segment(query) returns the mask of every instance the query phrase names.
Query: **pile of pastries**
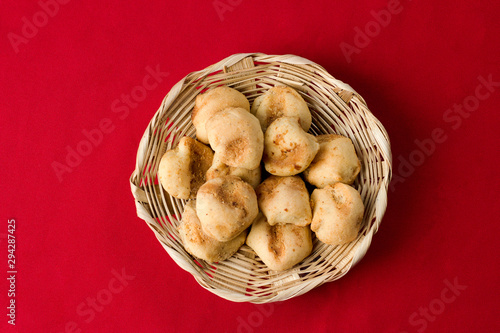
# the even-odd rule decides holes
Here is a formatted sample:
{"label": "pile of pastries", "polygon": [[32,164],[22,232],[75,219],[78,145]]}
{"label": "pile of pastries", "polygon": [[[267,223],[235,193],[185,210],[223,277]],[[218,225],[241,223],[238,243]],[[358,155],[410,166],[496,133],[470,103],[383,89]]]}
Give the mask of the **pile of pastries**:
{"label": "pile of pastries", "polygon": [[196,130],[196,139],[184,136],[175,148],[167,151],[161,158],[158,171],[159,180],[164,190],[174,197],[187,200],[178,230],[184,248],[193,256],[211,262],[218,262],[229,259],[245,242],[271,270],[282,271],[291,268],[309,256],[312,250],[313,232],[320,241],[333,246],[345,244],[356,239],[362,225],[364,206],[359,192],[351,186],[362,168],[350,138],[333,134],[314,136],[308,133],[312,120],[311,113],[306,102],[293,88],[282,86],[273,87],[256,98],[251,106],[247,98],[241,92],[226,86],[219,86],[197,96],[192,114],[192,122]]}

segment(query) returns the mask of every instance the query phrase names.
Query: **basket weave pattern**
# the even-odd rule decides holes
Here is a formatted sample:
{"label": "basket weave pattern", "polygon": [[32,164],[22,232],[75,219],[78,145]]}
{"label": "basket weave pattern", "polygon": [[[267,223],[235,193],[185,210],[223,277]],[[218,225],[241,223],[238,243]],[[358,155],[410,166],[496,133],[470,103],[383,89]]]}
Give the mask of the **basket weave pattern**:
{"label": "basket weave pattern", "polygon": [[[180,267],[191,273],[201,286],[221,297],[236,302],[264,303],[285,300],[302,294],[326,282],[333,281],[343,276],[364,256],[380,224],[387,205],[387,191],[391,176],[391,153],[388,135],[382,125],[369,110],[364,100],[348,85],[334,78],[320,66],[306,59],[291,55],[274,56],[257,53],[233,55],[203,70],[191,73],[175,85],[167,95],[149,124],[139,144],[135,170],[130,179],[131,189],[135,200],[138,216],[146,222],[169,255]],[[353,186],[359,190],[365,206],[363,226],[356,240],[343,246],[328,246],[313,237],[313,251],[303,262],[284,272],[271,271],[255,254],[253,250],[244,244],[232,258],[223,262],[210,264],[192,257],[184,249],[176,229],[180,222],[185,201],[170,197],[158,183],[157,172],[160,159],[167,149],[174,148],[183,136],[195,137],[195,130],[191,122],[191,113],[197,95],[205,90],[222,84],[235,88],[244,94],[252,104],[255,98],[275,85],[287,85],[297,90],[308,104],[313,118],[310,133],[316,135],[334,133],[350,137],[363,167]]]}

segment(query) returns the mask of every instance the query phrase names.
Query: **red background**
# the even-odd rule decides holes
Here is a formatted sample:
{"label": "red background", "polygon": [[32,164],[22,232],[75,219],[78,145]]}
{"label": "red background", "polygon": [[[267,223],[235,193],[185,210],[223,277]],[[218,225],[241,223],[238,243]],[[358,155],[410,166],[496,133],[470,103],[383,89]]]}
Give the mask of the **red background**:
{"label": "red background", "polygon": [[[193,2],[105,1],[70,1],[44,22],[40,4],[34,1],[5,2],[0,10],[1,210],[1,276],[7,275],[7,220],[16,219],[16,326],[7,325],[7,279],[1,278],[0,331],[5,332],[196,332],[308,331],[319,332],[492,332],[500,330],[498,280],[498,156],[500,83],[487,90],[478,77],[500,81],[499,1],[385,1],[273,1],[222,0]],[[200,287],[193,278],[174,263],[136,212],[128,181],[134,168],[138,142],[169,88],[190,72],[206,67],[234,53],[298,54],[325,67],[332,75],[355,87],[387,130],[392,144],[394,174],[405,180],[393,184],[386,215],[365,258],[344,277],[284,303],[267,306],[227,302]],[[58,179],[52,163],[65,163],[68,148],[75,149],[85,138],[83,130],[95,130],[106,117],[112,128],[80,163]],[[142,84],[148,66],[169,74],[126,115],[112,112],[112,103]],[[88,299],[109,295],[113,298],[95,312],[87,305]],[[375,14],[389,7],[394,11],[385,27],[375,22]],[[24,26],[35,19],[39,26],[35,35],[21,41]],[[472,104],[462,116],[447,110],[465,102]],[[434,129],[442,129],[441,143],[429,144]],[[127,274],[128,280],[120,285],[111,271]],[[444,280],[464,286],[453,295]],[[428,142],[429,155],[424,155],[415,140]],[[358,48],[346,58],[340,45]],[[476,87],[484,98],[474,106]],[[373,29],[365,40],[358,36],[366,28]]]}

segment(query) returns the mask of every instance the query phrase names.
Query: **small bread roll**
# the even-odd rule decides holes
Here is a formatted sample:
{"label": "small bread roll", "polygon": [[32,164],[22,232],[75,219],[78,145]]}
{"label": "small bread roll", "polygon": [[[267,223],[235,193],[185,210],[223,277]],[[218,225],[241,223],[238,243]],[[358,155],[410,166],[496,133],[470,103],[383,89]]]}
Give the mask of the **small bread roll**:
{"label": "small bread roll", "polygon": [[197,196],[196,207],[203,231],[208,236],[222,242],[226,242],[231,240],[238,236],[244,230],[248,228],[258,214],[258,207],[257,198],[254,190],[250,185],[239,178],[234,176],[223,176],[208,181],[200,187]]}
{"label": "small bread roll", "polygon": [[225,260],[232,256],[245,242],[247,231],[245,230],[235,238],[227,242],[220,242],[211,238],[203,232],[201,225],[196,212],[196,204],[194,200],[191,200],[185,205],[181,223],[178,228],[179,234],[186,251],[197,258],[202,259],[211,263]]}
{"label": "small bread roll", "polygon": [[278,224],[290,223],[299,226],[305,226],[311,224],[312,216],[309,194],[306,188],[304,181],[298,176],[278,177],[280,176],[270,176],[257,187],[256,191],[259,207],[262,212],[271,226]]}
{"label": "small bread roll", "polygon": [[361,164],[356,154],[352,141],[348,138],[340,135],[330,134],[316,136],[316,138],[320,146],[319,150],[311,164],[304,172],[305,179],[311,184],[319,188],[322,188],[328,185],[340,182],[348,184],[352,184],[359,173],[361,169]]}
{"label": "small bread roll", "polygon": [[252,170],[259,167],[263,152],[264,146],[264,141],[263,134],[258,121],[252,114],[241,108],[228,108],[213,115],[206,123],[206,129],[209,142],[216,155],[218,160],[229,166]]}
{"label": "small bread roll", "polygon": [[290,224],[277,225],[271,226],[263,215],[259,215],[257,219],[253,224],[246,241],[247,245],[251,247],[261,259],[271,270],[280,271],[287,270],[300,262],[312,252],[312,239],[311,232],[308,226],[303,227]]}
{"label": "small bread roll", "polygon": [[240,92],[232,88],[225,86],[219,86],[204,93],[197,96],[195,101],[195,105],[192,114],[192,122],[196,130],[197,139],[202,142],[208,144],[208,138],[205,127],[206,122],[216,113],[228,107],[240,107],[249,112],[250,108],[250,105],[246,97]]}
{"label": "small bread roll", "polygon": [[163,188],[172,196],[181,199],[186,199],[195,198],[199,188],[206,180],[205,176],[212,163],[213,153],[210,148],[190,137],[186,137],[182,137],[178,145],[175,149],[168,150],[161,158],[158,171],[159,180]]}
{"label": "small bread roll", "polygon": [[299,95],[297,91],[292,88],[283,86],[278,86],[270,89],[255,99],[252,105],[251,112],[253,114],[258,118],[264,133],[268,126],[276,119],[282,117],[298,117],[301,127],[307,132],[311,125],[312,119],[310,111],[304,99]]}
{"label": "small bread roll", "polygon": [[244,181],[248,183],[254,188],[255,188],[260,184],[261,180],[261,169],[260,165],[256,169],[250,170],[242,168],[231,167],[221,162],[218,158],[214,158],[212,165],[208,170],[206,174],[206,179],[208,180],[228,175],[236,176],[240,178]]}
{"label": "small bread roll", "polygon": [[340,245],[348,243],[356,239],[362,224],[364,212],[364,206],[360,195],[358,191],[352,187],[343,183],[337,183],[329,185],[322,189],[316,189],[312,192],[311,199],[311,203],[313,207],[313,216],[311,228],[316,234],[317,238],[324,243],[332,245]]}
{"label": "small bread roll", "polygon": [[301,127],[299,123],[299,119],[295,117],[283,117],[277,119],[270,125],[266,131],[264,139],[264,150],[263,159],[266,170],[273,175],[284,176],[290,176],[295,175],[305,170],[313,160],[316,154],[319,149],[319,145],[314,136],[305,132]]}

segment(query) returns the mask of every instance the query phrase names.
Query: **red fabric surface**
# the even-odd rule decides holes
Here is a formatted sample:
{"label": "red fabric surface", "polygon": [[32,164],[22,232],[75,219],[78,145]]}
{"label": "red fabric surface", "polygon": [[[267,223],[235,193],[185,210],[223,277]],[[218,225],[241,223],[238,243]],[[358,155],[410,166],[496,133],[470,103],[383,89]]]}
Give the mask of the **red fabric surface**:
{"label": "red fabric surface", "polygon": [[[279,332],[500,332],[498,313],[498,188],[500,73],[499,68],[500,34],[498,1],[320,1],[309,2],[224,0],[188,2],[61,1],[42,0],[3,3],[0,13],[1,219],[0,237],[2,261],[0,332]],[[296,54],[316,62],[358,91],[387,130],[392,144],[394,175],[387,212],[365,258],[344,277],[284,303],[261,306],[226,301],[201,288],[191,276],[174,263],[136,212],[128,181],[133,170],[139,140],[166,93],[185,75],[239,52],[263,52],[269,54]],[[9,289],[7,259],[8,221],[15,218],[16,240],[15,326],[8,324]],[[137,86],[147,87],[146,96],[138,95],[137,103],[125,101]],[[87,156],[68,157],[78,148]]]}

